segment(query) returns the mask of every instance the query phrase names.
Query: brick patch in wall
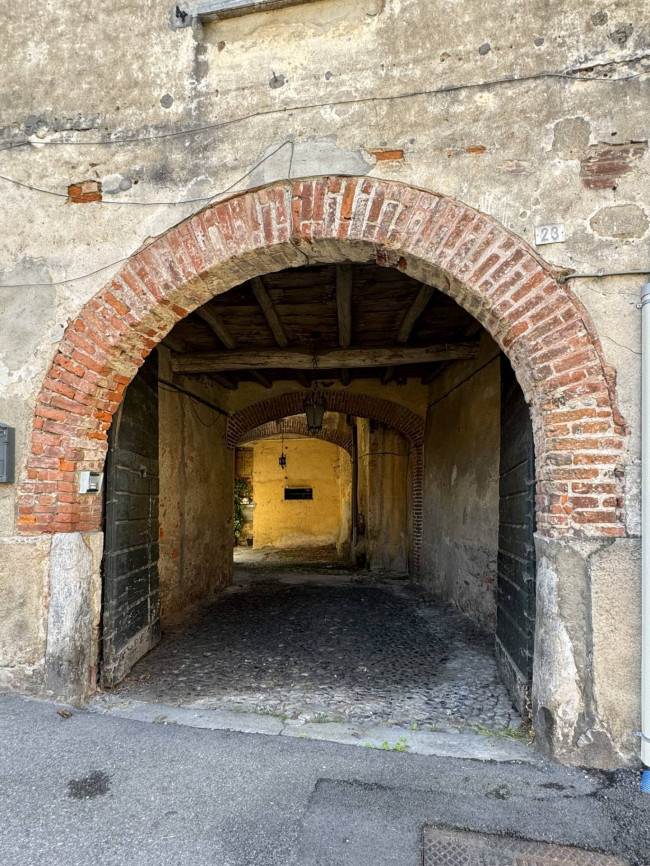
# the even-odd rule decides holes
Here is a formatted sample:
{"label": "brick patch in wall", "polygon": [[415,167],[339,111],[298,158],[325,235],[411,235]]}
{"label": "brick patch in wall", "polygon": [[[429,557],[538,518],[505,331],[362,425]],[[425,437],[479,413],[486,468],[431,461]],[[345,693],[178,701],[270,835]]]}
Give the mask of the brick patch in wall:
{"label": "brick patch in wall", "polygon": [[67,190],[68,196],[68,201],[72,203],[88,203],[102,200],[102,186],[100,181],[89,180],[69,185]]}
{"label": "brick patch in wall", "polygon": [[592,190],[609,189],[616,189],[620,177],[632,171],[646,151],[648,146],[646,142],[640,142],[624,145],[601,145],[580,160],[580,177],[584,186]]}

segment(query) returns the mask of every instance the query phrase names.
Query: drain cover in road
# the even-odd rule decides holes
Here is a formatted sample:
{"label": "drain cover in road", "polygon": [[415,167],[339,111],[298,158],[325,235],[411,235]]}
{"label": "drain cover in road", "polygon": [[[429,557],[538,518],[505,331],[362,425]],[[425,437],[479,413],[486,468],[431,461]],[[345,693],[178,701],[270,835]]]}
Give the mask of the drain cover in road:
{"label": "drain cover in road", "polygon": [[425,824],[423,835],[423,866],[631,866],[628,862],[619,858],[569,847],[471,832],[451,830]]}

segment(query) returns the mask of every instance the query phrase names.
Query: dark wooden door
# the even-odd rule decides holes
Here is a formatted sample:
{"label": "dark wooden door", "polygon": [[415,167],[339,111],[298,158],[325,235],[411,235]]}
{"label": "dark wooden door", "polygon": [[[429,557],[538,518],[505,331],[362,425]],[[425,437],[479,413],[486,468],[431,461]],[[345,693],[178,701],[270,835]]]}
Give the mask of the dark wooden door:
{"label": "dark wooden door", "polygon": [[525,714],[530,714],[530,686],[532,679],[534,642],[536,565],[534,542],[535,520],[535,482],[533,433],[529,409],[507,358],[501,357],[501,434],[500,459],[498,573],[496,647],[499,666],[505,683],[519,711]]}
{"label": "dark wooden door", "polygon": [[158,578],[158,510],[159,470],[157,357],[153,352],[126,390],[121,407],[116,414],[109,432],[109,445],[106,466],[105,495],[105,543],[103,563],[103,592],[101,684],[110,687],[123,679],[133,664],[160,640],[160,612]]}

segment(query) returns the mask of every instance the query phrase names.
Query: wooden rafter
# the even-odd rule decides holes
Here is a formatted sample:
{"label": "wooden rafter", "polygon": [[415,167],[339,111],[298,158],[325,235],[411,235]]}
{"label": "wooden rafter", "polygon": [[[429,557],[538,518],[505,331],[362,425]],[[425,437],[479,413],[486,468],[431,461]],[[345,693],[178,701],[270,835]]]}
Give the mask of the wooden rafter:
{"label": "wooden rafter", "polygon": [[226,376],[221,374],[216,373],[212,373],[209,377],[216,383],[225,388],[229,390],[236,390],[238,387],[238,382],[233,380]]}
{"label": "wooden rafter", "polygon": [[[464,342],[437,344],[422,347],[352,348],[327,350],[319,353],[318,358],[319,369],[328,369],[358,367],[380,367],[417,364],[453,360],[467,360],[476,357],[479,343]],[[287,368],[308,370],[312,368],[313,357],[311,352],[299,349],[265,349],[261,348],[218,352],[190,353],[173,356],[172,369],[176,372],[219,372],[231,370],[250,370]]]}
{"label": "wooden rafter", "polygon": [[403,344],[408,342],[416,322],[425,309],[436,290],[434,287],[425,284],[421,284],[420,288],[413,302],[403,318],[397,337],[397,342]]}
{"label": "wooden rafter", "polygon": [[249,372],[256,381],[266,389],[270,389],[272,386],[272,382],[265,376],[257,370],[250,370]]}
{"label": "wooden rafter", "polygon": [[353,275],[352,264],[336,264],[336,294],[339,337],[339,343],[341,347],[349,347],[352,337],[352,297]]}
{"label": "wooden rafter", "polygon": [[204,321],[206,322],[224,346],[228,349],[234,349],[237,345],[236,341],[232,336],[217,314],[210,308],[206,306],[196,309],[196,314]]}
{"label": "wooden rafter", "polygon": [[289,342],[272,300],[269,295],[260,277],[256,277],[251,280],[253,293],[259,305],[278,346],[282,347],[286,347]]}
{"label": "wooden rafter", "polygon": [[171,352],[178,353],[183,353],[188,351],[188,347],[184,340],[170,333],[162,340],[162,345],[169,349]]}

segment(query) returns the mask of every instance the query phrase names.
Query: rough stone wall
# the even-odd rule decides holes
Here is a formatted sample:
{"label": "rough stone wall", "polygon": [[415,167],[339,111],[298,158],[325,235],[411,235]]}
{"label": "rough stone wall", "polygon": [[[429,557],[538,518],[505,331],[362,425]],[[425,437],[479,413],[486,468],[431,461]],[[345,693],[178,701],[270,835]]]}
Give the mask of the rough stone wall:
{"label": "rough stone wall", "polygon": [[500,378],[499,367],[499,348],[484,334],[478,358],[472,361],[455,364],[434,381],[431,386],[423,451],[424,469],[422,579],[435,593],[457,605],[460,610],[491,631],[496,627],[496,587],[499,511]]}
{"label": "rough stone wall", "polygon": [[[253,523],[254,547],[298,548],[337,545],[349,532],[349,512],[346,520],[345,495],[345,481],[349,481],[349,456],[340,447],[321,440],[292,438],[284,440],[284,453],[288,462],[284,470],[278,464],[281,447],[281,439],[266,439],[254,443],[253,481],[255,508]],[[284,487],[312,487],[314,499],[290,501],[284,499]]]}
{"label": "rough stone wall", "polygon": [[[160,442],[160,502],[159,506],[160,540],[159,570],[162,625],[173,621],[190,605],[229,583],[232,575],[234,453],[225,444],[226,418],[209,407],[160,383],[159,392]],[[221,388],[181,377],[182,386],[217,406],[222,399]],[[162,348],[160,376],[162,380],[170,377],[166,368],[169,353]]]}
{"label": "rough stone wall", "polygon": [[534,722],[539,748],[566,763],[595,766],[610,769],[637,761],[640,675],[639,641],[641,600],[638,576],[640,565],[640,539],[634,538],[617,540],[547,540],[538,534],[536,540],[538,566],[535,653],[532,697]]}

